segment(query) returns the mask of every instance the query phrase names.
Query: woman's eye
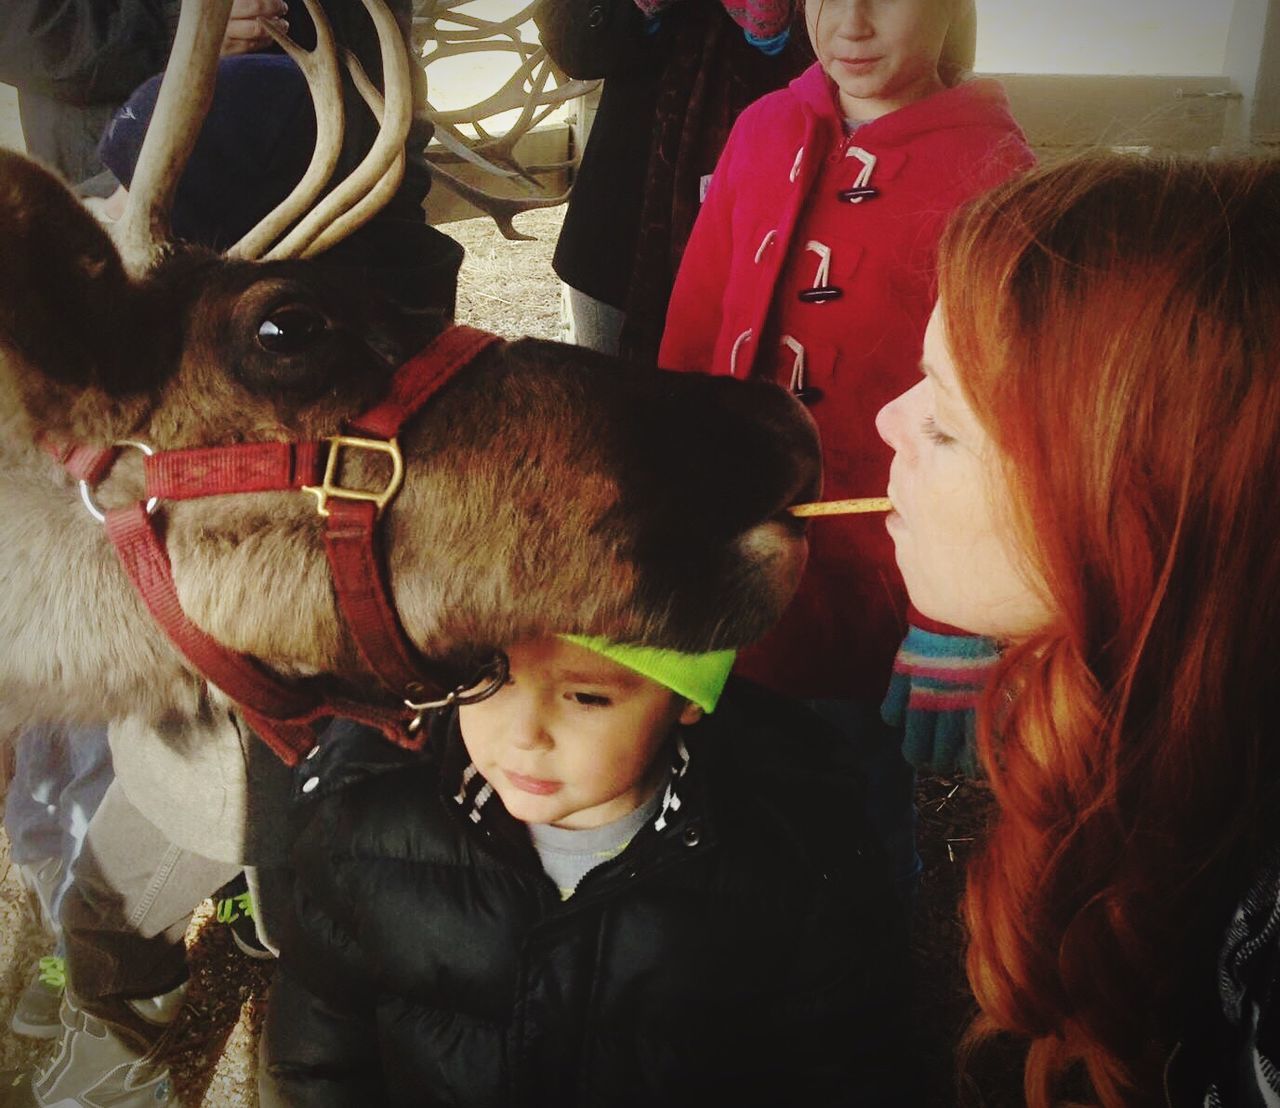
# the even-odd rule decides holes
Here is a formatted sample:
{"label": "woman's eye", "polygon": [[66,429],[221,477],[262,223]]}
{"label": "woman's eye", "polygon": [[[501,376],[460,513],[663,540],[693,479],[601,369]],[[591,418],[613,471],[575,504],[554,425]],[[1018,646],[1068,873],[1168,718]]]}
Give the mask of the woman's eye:
{"label": "woman's eye", "polygon": [[571,700],[580,705],[586,707],[606,707],[610,706],[612,702],[610,698],[604,695],[584,692],[574,692],[569,695]]}
{"label": "woman's eye", "polygon": [[924,420],[922,429],[925,436],[933,442],[939,445],[948,445],[954,443],[955,439],[941,430],[937,425],[934,417],[930,416]]}
{"label": "woman's eye", "polygon": [[328,320],[319,310],[307,305],[292,305],[274,309],[259,325],[257,339],[260,346],[268,352],[285,355],[302,352],[311,345],[315,338],[328,328]]}

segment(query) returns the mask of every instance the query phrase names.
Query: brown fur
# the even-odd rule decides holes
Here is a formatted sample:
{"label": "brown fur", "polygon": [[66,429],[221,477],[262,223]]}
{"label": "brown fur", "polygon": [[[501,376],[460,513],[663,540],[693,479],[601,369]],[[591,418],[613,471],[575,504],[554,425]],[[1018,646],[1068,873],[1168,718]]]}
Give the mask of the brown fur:
{"label": "brown fur", "polygon": [[[203,687],[146,616],[99,526],[82,508],[73,486],[31,442],[38,429],[86,442],[139,437],[162,449],[329,434],[381,394],[394,366],[420,348],[442,324],[378,298],[323,262],[230,263],[194,249],[176,252],[138,283],[126,279],[107,237],[72,196],[45,172],[17,155],[0,154],[0,503],[7,538],[0,559],[0,726],[53,717],[91,719],[192,710]],[[424,654],[445,659],[534,635],[573,630],[692,649],[743,644],[765,631],[794,589],[803,561],[803,537],[780,510],[817,492],[817,446],[812,424],[797,404],[771,385],[657,373],[554,343],[523,340],[482,356],[435,399],[402,436],[408,479],[384,521],[394,593],[405,627]],[[334,610],[313,499],[305,494],[260,494],[163,506],[177,589],[189,617],[224,643],[288,674],[332,673],[358,686],[367,680]],[[282,304],[307,307],[326,322],[322,337],[295,358],[270,355],[255,340],[260,321]],[[119,463],[99,495],[107,506],[138,498],[141,466],[132,455]],[[352,473],[375,463],[355,454]]]}

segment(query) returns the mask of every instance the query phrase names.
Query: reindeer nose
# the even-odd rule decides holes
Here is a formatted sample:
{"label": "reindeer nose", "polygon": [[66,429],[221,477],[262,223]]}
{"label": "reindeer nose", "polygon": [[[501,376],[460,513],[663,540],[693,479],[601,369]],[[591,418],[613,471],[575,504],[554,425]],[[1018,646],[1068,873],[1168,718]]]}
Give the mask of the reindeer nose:
{"label": "reindeer nose", "polygon": [[[758,490],[765,486],[772,486],[780,507],[810,495],[817,495],[821,487],[821,456],[816,425],[805,405],[788,390],[771,382],[752,380],[732,383],[743,387],[725,389],[718,400],[740,420],[742,429],[734,436],[738,447],[733,452],[747,473],[754,469],[753,482]],[[731,384],[725,378],[717,378],[718,383]]]}
{"label": "reindeer nose", "polygon": [[[662,404],[654,404],[650,418],[633,424],[636,439],[632,452],[639,459],[644,445],[641,427],[661,427],[669,445],[656,459],[647,460],[648,472],[629,486],[629,503],[648,516],[654,531],[638,549],[640,556],[665,559],[664,546],[683,551],[698,543],[731,542],[766,521],[778,519],[788,533],[803,531],[782,514],[789,506],[818,496],[821,482],[821,460],[816,425],[804,406],[784,389],[771,382],[671,372]],[[631,471],[641,472],[639,460]]]}

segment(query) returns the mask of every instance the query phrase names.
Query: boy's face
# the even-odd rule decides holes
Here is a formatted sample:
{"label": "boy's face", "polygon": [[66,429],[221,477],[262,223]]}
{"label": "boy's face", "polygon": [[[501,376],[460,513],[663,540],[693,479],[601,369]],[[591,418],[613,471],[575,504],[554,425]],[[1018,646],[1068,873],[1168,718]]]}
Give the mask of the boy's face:
{"label": "boy's face", "polygon": [[953,0],[805,0],[805,19],[811,43],[825,71],[836,85],[844,117],[868,122],[940,90],[943,86],[937,68],[952,14]]}
{"label": "boy's face", "polygon": [[597,827],[628,814],[647,800],[666,772],[666,759],[659,757],[676,723],[694,723],[701,711],[665,687],[580,646],[549,637],[509,647],[510,681],[494,697],[458,710],[463,741],[476,768],[490,782],[510,814],[518,820],[578,829]]}

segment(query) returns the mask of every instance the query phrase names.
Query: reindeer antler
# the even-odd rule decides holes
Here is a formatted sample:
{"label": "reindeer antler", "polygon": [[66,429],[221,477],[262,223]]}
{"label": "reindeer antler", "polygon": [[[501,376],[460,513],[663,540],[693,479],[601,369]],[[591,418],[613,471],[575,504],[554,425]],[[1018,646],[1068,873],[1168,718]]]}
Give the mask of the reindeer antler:
{"label": "reindeer antler", "polygon": [[382,58],[384,107],[378,136],[366,156],[351,174],[341,182],[265,257],[269,260],[309,256],[331,245],[372,218],[400,184],[404,168],[404,147],[412,120],[413,108],[408,53],[397,22],[383,0],[361,0],[376,26]]}
{"label": "reindeer antler", "polygon": [[[515,144],[565,102],[577,98],[597,86],[598,82],[570,80],[558,69],[542,45],[524,40],[522,27],[530,22],[536,4],[531,3],[499,19],[486,19],[460,10],[469,0],[426,0],[415,5],[415,49],[419,40],[434,47],[422,50],[427,65],[468,54],[493,51],[517,54],[517,69],[499,90],[476,104],[446,112],[427,102],[426,113],[435,126],[436,146],[427,149],[427,158],[438,182],[492,217],[506,239],[527,239],[532,237],[516,230],[512,220],[521,211],[563,204],[570,192],[551,196],[537,178],[539,174],[577,166],[580,150],[572,158],[543,165],[524,164],[514,153]],[[464,180],[447,168],[460,160],[469,162],[490,175],[519,184],[527,190],[525,195],[507,195]],[[486,131],[483,120],[514,110],[520,117],[496,138]],[[472,139],[456,125],[467,124],[476,132]]]}
{"label": "reindeer antler", "polygon": [[[366,221],[390,200],[403,177],[406,158],[402,147],[392,164],[369,192],[357,201],[343,216],[336,220],[307,247],[301,256],[308,257],[324,251]],[[344,59],[355,86],[380,125],[384,122],[385,100],[368,77],[358,58],[349,50],[344,52]]]}
{"label": "reindeer antler", "polygon": [[314,106],[317,130],[316,146],[309,164],[302,178],[286,198],[282,201],[228,251],[228,256],[250,260],[257,259],[291,225],[307,211],[320,195],[332,174],[340,156],[344,125],[344,109],[340,71],[337,64],[337,51],[331,25],[319,4],[312,0],[303,0],[316,29],[316,47],[307,52],[269,23],[262,24],[274,40],[298,66],[306,78]]}
{"label": "reindeer antler", "polygon": [[114,232],[123,260],[131,272],[138,273],[150,267],[169,238],[172,201],[183,170],[196,141],[212,99],[218,60],[234,0],[183,0],[174,45],[131,182],[126,208]]}
{"label": "reindeer antler", "polygon": [[[407,49],[394,15],[383,0],[361,0],[376,26],[386,92],[379,96],[356,61],[347,61],[358,88],[381,122],[374,145],[354,171],[313,207],[338,162],[344,125],[340,75],[332,28],[318,2],[303,0],[316,27],[316,49],[307,52],[267,22],[262,26],[303,71],[314,103],[317,122],[317,144],[307,171],[289,195],[227,253],[235,258],[255,259],[300,216],[302,220],[265,256],[269,259],[310,256],[333,245],[373,217],[393,195],[404,175],[404,146],[413,116],[412,89]],[[124,215],[116,227],[116,239],[127,266],[135,273],[149,269],[170,237],[169,216],[176,188],[212,102],[220,52],[233,0],[183,0],[175,42],[133,177]]]}

